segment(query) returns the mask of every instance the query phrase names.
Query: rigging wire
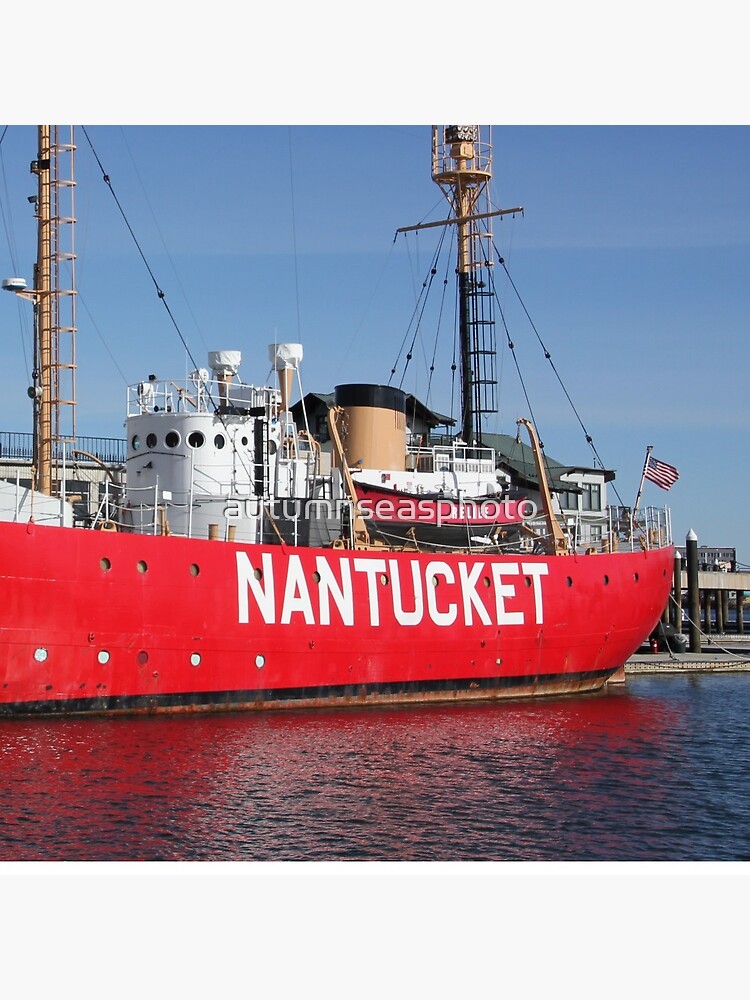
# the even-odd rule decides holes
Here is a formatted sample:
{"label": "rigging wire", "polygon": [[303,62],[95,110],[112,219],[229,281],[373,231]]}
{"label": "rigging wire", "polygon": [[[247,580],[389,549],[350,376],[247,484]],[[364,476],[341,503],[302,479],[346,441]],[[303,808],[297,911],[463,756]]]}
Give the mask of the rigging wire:
{"label": "rigging wire", "polygon": [[413,334],[409,348],[405,358],[405,364],[398,387],[401,388],[409,364],[413,357],[414,346],[421,329],[421,323],[427,301],[437,270],[436,266],[445,238],[445,232],[443,232],[431,262],[429,276],[423,281],[415,307],[398,351],[397,357],[391,370],[387,385],[389,385],[396,372],[406,342],[413,325]]}
{"label": "rigging wire", "polygon": [[[2,217],[12,267],[15,274],[19,274],[19,266],[15,235],[12,222],[12,216],[10,212],[6,218],[5,203],[10,205],[4,159],[0,155],[0,166],[2,170],[2,177],[4,196],[0,201],[0,213]],[[27,318],[27,310],[22,309],[19,301],[18,308],[21,333],[20,337],[24,363],[28,381],[32,380],[31,370],[27,349],[27,340],[30,336]],[[6,124],[0,136],[0,152],[9,128]]]}
{"label": "rigging wire", "polygon": [[591,436],[585,426],[552,359],[551,354],[544,343],[529,313],[507,268],[505,261],[495,248],[498,262],[502,267],[517,298],[547,359],[576,417],[588,443],[595,457],[603,469],[604,465],[598,453]]}
{"label": "rigging wire", "polygon": [[179,274],[168,248],[160,227],[155,213],[149,200],[147,191],[128,143],[124,129],[120,125],[120,131],[124,144],[155,226],[177,282],[191,316],[201,342],[206,352],[208,348],[201,329],[191,307],[188,297],[180,280]]}
{"label": "rigging wire", "polygon": [[[492,286],[493,293],[497,306],[506,338],[507,344],[512,356],[528,411],[533,425],[538,428],[538,425],[522,373],[515,348],[515,344],[511,338],[504,311],[501,306],[495,289],[494,278],[490,272],[490,279]],[[547,472],[551,475],[547,457],[544,453],[544,442],[540,439],[539,444],[542,451],[547,468]],[[520,427],[517,440],[520,445]]]}
{"label": "rigging wire", "polygon": [[289,165],[290,177],[290,189],[291,211],[294,268],[295,288],[297,329],[298,341],[301,337],[300,304],[298,268],[298,263],[295,208],[294,189],[293,161],[292,152],[292,139],[291,126],[288,126]]}
{"label": "rigging wire", "polygon": [[172,324],[193,366],[196,371],[199,367],[181,330],[166,300],[165,294],[159,285],[153,272],[111,183],[110,177],[106,172],[96,151],[85,127],[81,126],[84,135],[102,174],[102,178],[109,189],[126,226],[156,290],[158,296],[165,308]]}
{"label": "rigging wire", "polygon": [[[585,436],[586,441],[589,445],[602,470],[604,470],[605,466],[597,450],[592,437],[588,431],[554,363],[551,354],[544,343],[531,317],[507,268],[504,258],[498,252],[493,241],[493,246],[498,262],[502,267],[511,286],[522,308],[552,370]],[[621,505],[626,506],[613,483],[612,488]],[[514,360],[518,370],[518,363],[508,334],[509,347],[513,353]],[[499,308],[499,302],[493,280],[493,291]],[[505,326],[504,316],[503,321]]]}
{"label": "rigging wire", "polygon": [[[199,367],[177,322],[166,300],[165,294],[159,285],[117,196],[112,185],[110,177],[106,172],[85,128],[81,126],[82,130],[94,157],[101,171],[103,179],[109,189],[134,243],[156,290],[158,297],[162,302],[173,326],[195,371],[199,371]],[[217,417],[227,433],[227,437],[231,444],[233,452],[245,471],[250,475],[250,469],[243,455],[238,448],[234,437],[229,433],[229,429],[209,387],[205,385],[206,392]]]}
{"label": "rigging wire", "polygon": [[[450,266],[450,253],[446,253],[446,268],[443,280],[443,286],[436,326],[435,338],[428,379],[426,403],[429,407],[430,399],[431,385],[435,368],[435,363],[442,321],[443,312],[447,291],[449,281],[448,276],[448,270]],[[453,241],[451,236],[451,250]]]}
{"label": "rigging wire", "polygon": [[390,263],[391,257],[393,253],[393,245],[392,243],[387,256],[380,273],[376,281],[369,299],[362,313],[361,317],[348,342],[346,349],[339,357],[337,367],[331,371],[335,381],[338,381],[340,374],[344,369],[344,366],[355,344],[373,303],[378,293],[384,277]]}

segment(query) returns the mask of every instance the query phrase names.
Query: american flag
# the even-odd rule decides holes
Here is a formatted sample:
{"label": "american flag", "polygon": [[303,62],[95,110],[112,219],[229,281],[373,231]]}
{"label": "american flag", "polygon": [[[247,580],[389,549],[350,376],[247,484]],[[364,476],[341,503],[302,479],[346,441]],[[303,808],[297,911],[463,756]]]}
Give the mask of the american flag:
{"label": "american flag", "polygon": [[668,490],[679,478],[678,470],[673,466],[654,458],[649,455],[646,465],[645,472],[645,477],[664,490]]}

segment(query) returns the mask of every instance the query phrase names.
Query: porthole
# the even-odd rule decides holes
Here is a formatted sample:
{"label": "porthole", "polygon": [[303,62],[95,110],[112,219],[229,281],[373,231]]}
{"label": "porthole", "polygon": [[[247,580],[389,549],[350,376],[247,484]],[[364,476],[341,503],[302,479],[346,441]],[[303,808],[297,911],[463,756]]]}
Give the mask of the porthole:
{"label": "porthole", "polygon": [[106,650],[100,650],[97,656],[98,662],[103,665],[108,663],[110,659],[110,653]]}
{"label": "porthole", "polygon": [[573,583],[572,579],[569,575],[566,579],[566,583],[568,587],[572,587]]}
{"label": "porthole", "polygon": [[155,448],[157,443],[157,436],[153,433],[148,433],[146,440],[146,444],[149,449]]}
{"label": "porthole", "polygon": [[34,653],[34,658],[37,662],[41,663],[45,662],[48,657],[48,652],[46,648],[42,647],[38,647]]}
{"label": "porthole", "polygon": [[380,577],[380,581],[382,585],[387,586],[389,583],[389,578],[387,574],[381,574]]}
{"label": "porthole", "polygon": [[196,564],[191,564],[189,571],[192,576],[197,577],[200,572],[200,567]]}
{"label": "porthole", "polygon": [[179,445],[180,441],[180,437],[177,431],[171,430],[166,434],[165,441],[166,446],[170,448],[175,448]]}
{"label": "porthole", "polygon": [[260,669],[264,666],[265,662],[265,658],[262,654],[258,654],[255,658],[255,664],[258,669]]}
{"label": "porthole", "polygon": [[205,443],[205,437],[203,433],[199,431],[194,431],[189,434],[187,441],[188,445],[193,448],[201,448]]}
{"label": "porthole", "polygon": [[312,575],[313,582],[317,584],[319,584],[321,579],[320,573],[316,571],[314,571]]}
{"label": "porthole", "polygon": [[489,577],[485,575],[482,579],[483,585],[487,588],[491,587],[491,582]]}
{"label": "porthole", "polygon": [[243,447],[247,447],[248,443],[248,439],[245,435],[241,439],[241,443]]}
{"label": "porthole", "polygon": [[262,580],[263,576],[263,571],[259,568],[255,568],[254,571],[254,578],[259,581]]}
{"label": "porthole", "polygon": [[100,558],[100,567],[104,572],[108,572],[111,568],[111,561],[105,557]]}
{"label": "porthole", "polygon": [[525,575],[524,580],[525,584],[528,588],[532,585],[532,581],[531,577]]}
{"label": "porthole", "polygon": [[141,444],[140,436],[136,434],[132,437],[131,442],[131,446],[134,451],[140,450]]}
{"label": "porthole", "polygon": [[603,579],[604,585],[608,585],[609,583],[609,579],[608,575],[604,575]]}
{"label": "porthole", "polygon": [[636,571],[634,574],[634,579],[635,583],[638,583],[639,581],[639,575]]}
{"label": "porthole", "polygon": [[224,448],[226,442],[224,436],[221,434],[216,434],[214,440],[214,444],[216,448],[220,450]]}
{"label": "porthole", "polygon": [[149,661],[149,656],[148,651],[142,650],[137,653],[137,662],[142,665],[144,665]]}
{"label": "porthole", "polygon": [[142,574],[146,573],[148,568],[147,563],[143,560],[139,560],[137,564],[137,568],[138,572]]}
{"label": "porthole", "polygon": [[200,665],[201,661],[201,656],[198,652],[193,652],[190,657],[190,662],[193,667]]}

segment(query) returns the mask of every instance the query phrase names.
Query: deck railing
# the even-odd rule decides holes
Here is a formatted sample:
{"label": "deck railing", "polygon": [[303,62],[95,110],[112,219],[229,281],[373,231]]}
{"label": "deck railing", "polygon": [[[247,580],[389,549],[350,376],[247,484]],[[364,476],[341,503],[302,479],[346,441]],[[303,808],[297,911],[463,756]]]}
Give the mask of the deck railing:
{"label": "deck railing", "polygon": [[[77,437],[75,444],[67,443],[65,447],[65,462],[71,463],[82,458],[74,452],[84,452],[109,465],[119,465],[124,464],[127,452],[127,443],[124,439],[86,436]],[[0,460],[32,461],[33,456],[33,437],[32,433],[0,431]]]}

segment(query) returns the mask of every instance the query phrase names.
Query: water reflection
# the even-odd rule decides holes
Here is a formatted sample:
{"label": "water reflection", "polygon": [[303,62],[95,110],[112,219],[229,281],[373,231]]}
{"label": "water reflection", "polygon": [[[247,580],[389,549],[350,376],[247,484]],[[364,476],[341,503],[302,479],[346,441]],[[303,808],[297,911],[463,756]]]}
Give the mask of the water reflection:
{"label": "water reflection", "polygon": [[515,860],[738,859],[750,856],[748,773],[750,674],[703,677],[639,678],[604,696],[487,706],[176,718],[7,721],[0,723],[0,860]]}

